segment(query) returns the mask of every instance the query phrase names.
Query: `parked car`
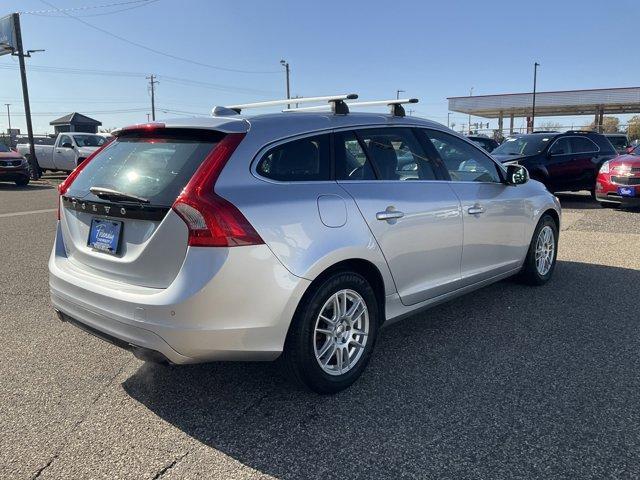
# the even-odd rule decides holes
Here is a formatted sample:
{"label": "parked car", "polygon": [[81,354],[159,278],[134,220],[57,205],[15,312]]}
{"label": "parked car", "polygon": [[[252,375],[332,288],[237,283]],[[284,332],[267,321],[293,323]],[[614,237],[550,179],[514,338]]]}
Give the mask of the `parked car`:
{"label": "parked car", "polygon": [[500,145],[495,139],[484,136],[478,135],[468,135],[467,138],[486,150],[486,151],[491,152]]}
{"label": "parked car", "polygon": [[502,166],[476,145],[439,124],[413,117],[352,113],[339,115],[309,112],[262,115],[248,118],[238,115],[173,120],[115,131],[115,140],[81,164],[59,187],[59,222],[49,265],[51,298],[58,316],[147,360],[183,364],[222,360],[274,360],[280,355],[293,377],[319,393],[331,393],[346,388],[360,376],[372,353],[379,328],[418,311],[513,275],[537,286],[548,281],[555,267],[561,209],[557,200],[539,182],[529,181],[526,169],[518,165]]}
{"label": "parked car", "polygon": [[[37,165],[41,172],[46,171],[59,171],[70,172],[74,169],[109,139],[103,135],[84,133],[71,132],[69,133],[60,133],[51,145],[35,143],[35,150]],[[30,147],[28,143],[22,143],[17,145],[18,151],[24,155],[28,160],[30,156]]]}
{"label": "parked car", "polygon": [[621,155],[611,160],[604,163],[600,169],[596,183],[596,197],[603,207],[608,207],[625,206],[629,207],[640,206],[640,146],[637,146],[627,154]]}
{"label": "parked car", "polygon": [[24,186],[28,185],[30,178],[29,166],[27,160],[20,154],[14,150],[3,144],[0,144],[0,181],[8,181],[13,182],[18,186]]}
{"label": "parked car", "polygon": [[617,153],[621,154],[626,153],[626,151],[629,146],[629,142],[628,138],[626,134],[618,133],[608,133],[604,134],[614,147]]}
{"label": "parked car", "polygon": [[506,164],[518,164],[526,167],[532,178],[544,183],[550,192],[588,190],[595,197],[595,180],[601,165],[617,155],[615,149],[604,135],[589,131],[568,131],[563,133],[557,132],[548,132],[519,135],[507,138],[504,143],[492,152],[493,157]]}

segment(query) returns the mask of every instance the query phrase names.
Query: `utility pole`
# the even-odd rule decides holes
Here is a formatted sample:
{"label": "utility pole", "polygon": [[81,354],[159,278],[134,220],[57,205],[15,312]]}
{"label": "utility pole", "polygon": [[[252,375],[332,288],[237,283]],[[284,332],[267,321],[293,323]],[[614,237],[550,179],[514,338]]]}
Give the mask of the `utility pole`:
{"label": "utility pole", "polygon": [[397,90],[396,93],[396,99],[397,99],[401,98],[399,97],[400,93],[406,93],[406,91],[404,90]]}
{"label": "utility pole", "polygon": [[8,103],[6,103],[8,120],[8,128],[10,132],[11,130],[11,125],[10,108],[10,104]]}
{"label": "utility pole", "polygon": [[[471,135],[471,116],[469,113],[468,117],[469,135]],[[473,92],[474,88],[472,86],[470,89],[470,93],[469,95],[470,97],[473,96]]]}
{"label": "utility pole", "polygon": [[150,120],[150,114],[148,113],[146,114],[147,118],[147,124]]}
{"label": "utility pole", "polygon": [[16,47],[12,55],[18,56],[21,78],[24,105],[28,138],[30,149],[29,161],[31,169],[31,176],[34,180],[40,178],[40,173],[36,158],[30,106],[27,79],[26,72],[25,59],[30,57],[31,53],[45,50],[28,50],[25,54],[23,46],[20,23],[20,18],[18,13],[12,14],[14,25],[16,43]]}
{"label": "utility pole", "polygon": [[534,73],[533,92],[532,105],[531,128],[531,134],[535,131],[534,127],[535,117],[536,93],[537,75],[537,67],[541,65],[537,62],[535,62],[534,65]]}
{"label": "utility pole", "polygon": [[[283,59],[279,63],[285,68],[286,80],[286,98],[289,99],[291,98],[290,93],[290,67],[288,62]],[[291,104],[287,104],[287,109],[291,108]]]}
{"label": "utility pole", "polygon": [[448,112],[447,117],[447,128],[450,128],[450,120],[451,112]]}
{"label": "utility pole", "polygon": [[155,80],[156,78],[154,74],[152,74],[148,77],[145,78],[149,80],[150,80],[151,102],[151,110],[152,121],[156,121],[155,110],[155,85],[159,83]]}

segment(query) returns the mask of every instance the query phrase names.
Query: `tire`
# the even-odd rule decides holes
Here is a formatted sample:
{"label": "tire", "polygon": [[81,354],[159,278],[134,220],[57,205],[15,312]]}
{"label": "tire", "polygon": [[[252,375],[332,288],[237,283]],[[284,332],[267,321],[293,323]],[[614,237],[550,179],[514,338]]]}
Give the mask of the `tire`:
{"label": "tire", "polygon": [[[545,213],[538,223],[534,232],[529,248],[520,276],[520,280],[524,283],[537,286],[542,285],[549,281],[555,268],[557,256],[558,244],[558,228],[554,219],[549,215]],[[541,264],[536,261],[536,252],[539,238],[542,242],[541,235],[543,231],[545,236],[550,234],[554,244],[551,246],[546,243],[542,246],[550,255],[551,264],[540,268]]]}
{"label": "tire", "polygon": [[[363,276],[353,272],[344,271],[334,273],[307,292],[298,306],[288,333],[282,358],[284,366],[289,376],[295,381],[320,394],[331,394],[336,393],[348,387],[358,379],[366,367],[374,348],[380,321],[380,315],[377,298],[371,286]],[[358,303],[367,308],[358,309],[361,313],[350,320],[341,314],[343,320],[334,323],[336,306],[336,295],[340,300],[340,311],[347,311]],[[348,353],[348,361],[339,363],[339,356]],[[320,318],[320,313],[330,321]],[[367,335],[355,333],[367,331]],[[325,331],[320,333],[315,328]],[[325,363],[324,368],[319,362]]]}
{"label": "tire", "polygon": [[25,177],[25,178],[19,180],[15,180],[15,182],[16,186],[21,187],[27,186],[29,183],[30,182],[30,178],[29,177]]}

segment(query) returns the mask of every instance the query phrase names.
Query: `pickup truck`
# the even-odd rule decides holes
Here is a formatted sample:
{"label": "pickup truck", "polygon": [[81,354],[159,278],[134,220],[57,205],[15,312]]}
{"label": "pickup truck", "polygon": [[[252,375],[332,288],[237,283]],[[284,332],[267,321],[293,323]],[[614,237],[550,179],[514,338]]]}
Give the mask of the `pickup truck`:
{"label": "pickup truck", "polygon": [[[47,171],[61,171],[70,172],[99,147],[109,140],[107,136],[87,133],[70,132],[68,133],[61,133],[54,139],[44,142],[41,140],[35,143],[35,150],[36,160],[40,173]],[[30,157],[30,147],[28,143],[19,143],[16,147],[19,153],[23,154],[29,161]]]}

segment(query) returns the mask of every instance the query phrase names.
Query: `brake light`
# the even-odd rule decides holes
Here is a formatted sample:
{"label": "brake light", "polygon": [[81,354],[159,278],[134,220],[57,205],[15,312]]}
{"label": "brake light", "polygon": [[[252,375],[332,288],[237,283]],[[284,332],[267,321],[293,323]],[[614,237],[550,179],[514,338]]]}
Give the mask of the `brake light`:
{"label": "brake light", "polygon": [[217,145],[202,163],[173,205],[174,211],[183,219],[189,230],[188,244],[192,246],[213,247],[227,247],[263,244],[264,242],[242,213],[231,203],[215,193],[215,184],[223,168],[246,134],[228,134]]}
{"label": "brake light", "polygon": [[57,219],[60,220],[60,197],[65,194],[73,182],[79,174],[93,158],[112,142],[106,142],[104,144],[90,155],[72,171],[62,183],[58,185],[58,193],[59,195],[58,200]]}

